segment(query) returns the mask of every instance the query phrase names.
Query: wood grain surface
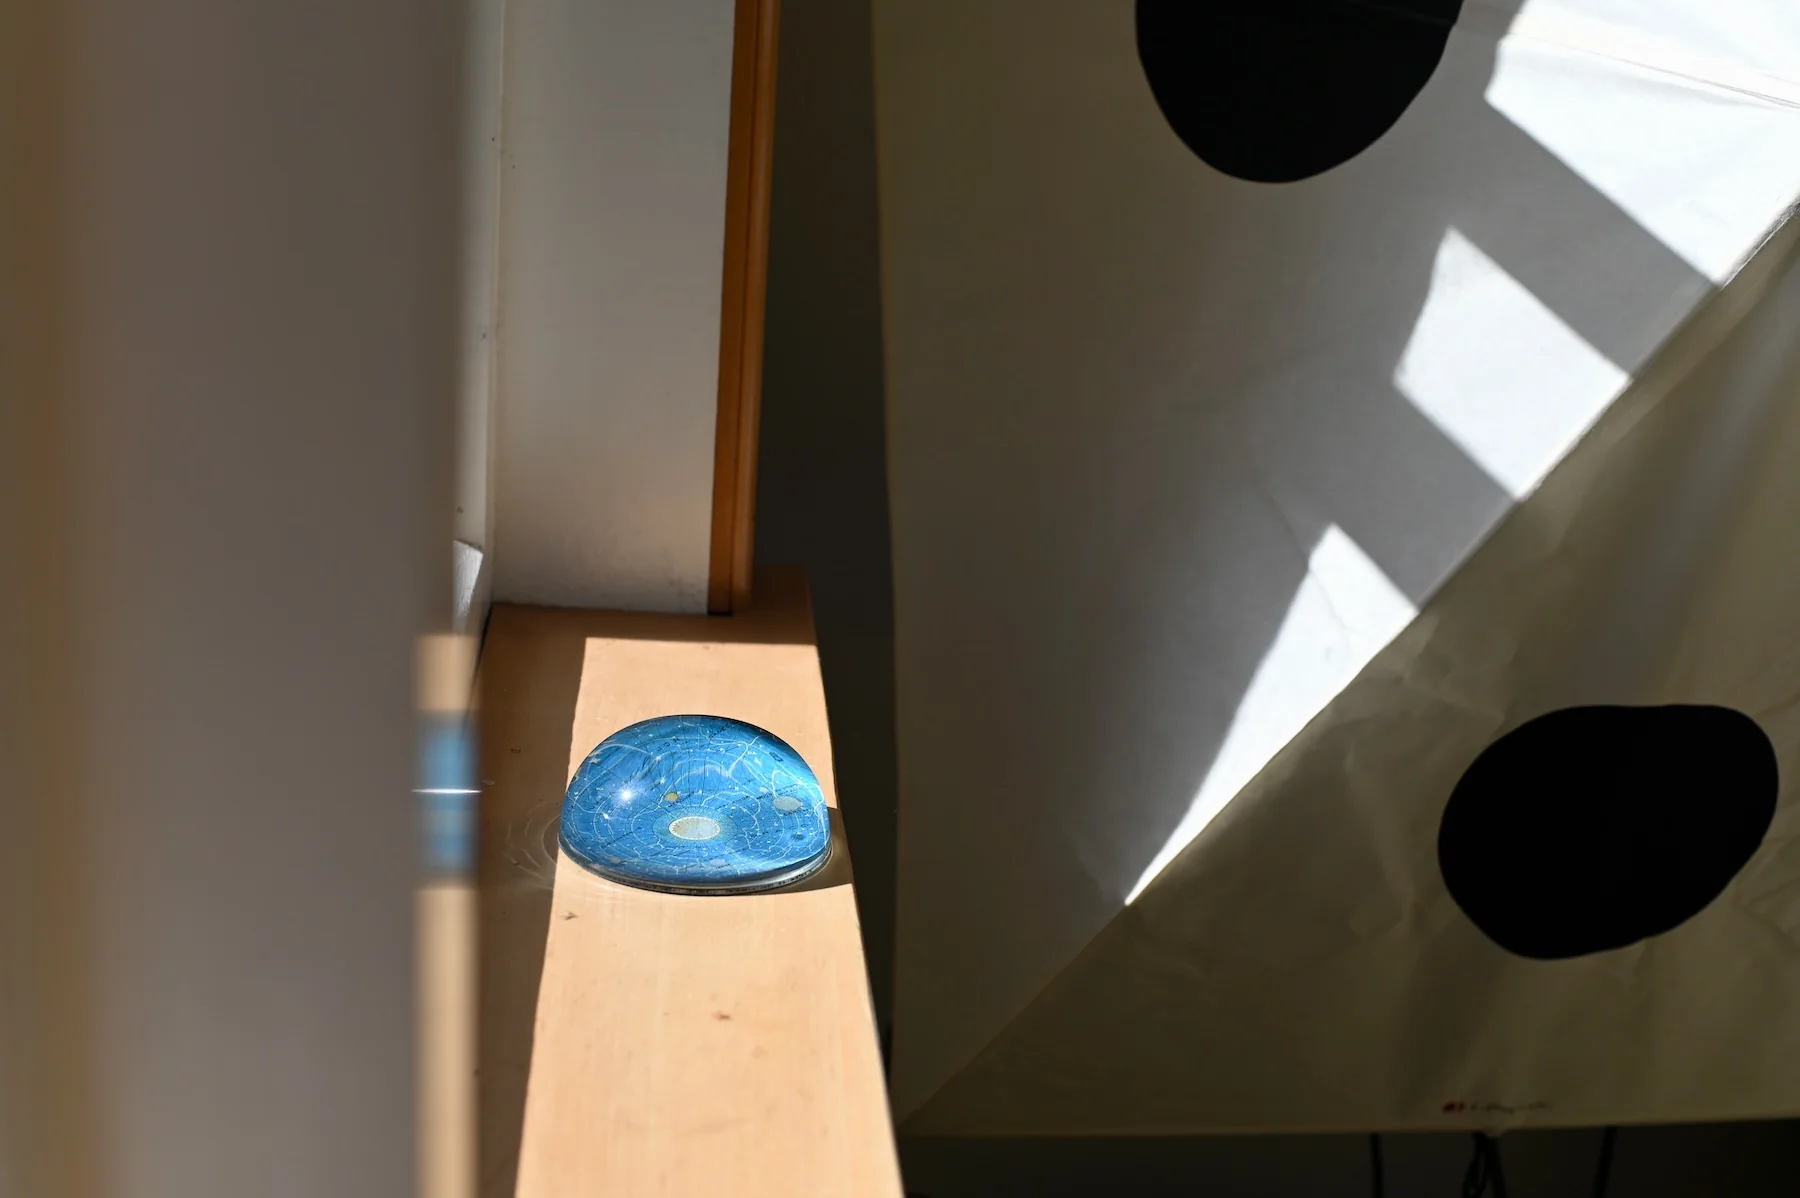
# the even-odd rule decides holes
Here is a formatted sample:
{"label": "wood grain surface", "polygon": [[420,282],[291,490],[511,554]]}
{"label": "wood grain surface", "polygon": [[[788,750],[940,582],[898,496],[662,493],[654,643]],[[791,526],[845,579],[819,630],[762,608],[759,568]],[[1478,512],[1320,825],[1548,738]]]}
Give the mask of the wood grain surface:
{"label": "wood grain surface", "polygon": [[[896,1196],[901,1192],[849,867],[836,805],[825,707],[803,580],[795,573],[758,575],[755,607],[729,618],[588,612],[496,605],[483,656],[479,697],[483,758],[481,1106],[483,1193],[491,1198]],[[671,713],[717,713],[763,726],[791,743],[811,763],[834,810],[832,864],[795,888],[746,897],[695,897],[654,893],[609,883],[558,857],[554,821],[571,772],[599,740],[635,720]]]}

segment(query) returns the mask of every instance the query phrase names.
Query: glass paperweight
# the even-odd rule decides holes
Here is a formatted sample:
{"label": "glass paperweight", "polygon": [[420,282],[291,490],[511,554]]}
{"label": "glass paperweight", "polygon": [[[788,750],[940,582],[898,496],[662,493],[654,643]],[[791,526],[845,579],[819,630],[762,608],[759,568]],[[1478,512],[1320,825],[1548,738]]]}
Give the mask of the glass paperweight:
{"label": "glass paperweight", "polygon": [[772,733],[740,721],[710,715],[670,715],[636,723],[607,737],[582,762],[569,786],[563,806],[559,839],[563,851],[584,867],[616,882],[659,891],[694,894],[746,893],[784,885],[806,877],[824,865],[830,853],[829,809],[813,772],[798,752]]}

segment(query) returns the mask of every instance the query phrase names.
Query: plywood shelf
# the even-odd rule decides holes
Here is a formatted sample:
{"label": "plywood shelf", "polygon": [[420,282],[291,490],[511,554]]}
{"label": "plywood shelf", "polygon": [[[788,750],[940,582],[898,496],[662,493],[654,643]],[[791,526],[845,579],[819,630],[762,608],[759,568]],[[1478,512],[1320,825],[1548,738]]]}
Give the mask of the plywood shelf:
{"label": "plywood shelf", "polygon": [[765,726],[797,748],[814,767],[829,802],[836,805],[826,713],[804,582],[796,572],[758,576],[755,607],[730,617],[610,614],[502,605],[494,607],[478,683],[484,795],[480,888],[482,963],[480,1070],[483,1198],[574,1198],[578,1195],[897,1197],[900,1187],[846,847],[835,819],[833,863],[794,889],[733,898],[663,895],[615,885],[557,858],[554,828],[563,790],[576,764],[607,734],[645,717],[680,712],[717,713]]}

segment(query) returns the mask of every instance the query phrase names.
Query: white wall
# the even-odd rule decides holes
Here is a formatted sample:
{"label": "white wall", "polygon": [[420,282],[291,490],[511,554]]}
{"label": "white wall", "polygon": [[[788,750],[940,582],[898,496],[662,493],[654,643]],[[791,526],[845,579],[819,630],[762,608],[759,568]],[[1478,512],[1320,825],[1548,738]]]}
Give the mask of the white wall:
{"label": "white wall", "polygon": [[481,630],[491,594],[494,514],[492,499],[493,446],[492,429],[498,341],[497,316],[505,0],[467,0],[462,132],[461,245],[461,370],[458,388],[455,498],[456,586],[459,626]]}
{"label": "white wall", "polygon": [[512,0],[508,10],[501,249],[501,347],[495,455],[495,597],[502,600],[616,608],[704,611],[710,531],[733,17],[732,0]]}

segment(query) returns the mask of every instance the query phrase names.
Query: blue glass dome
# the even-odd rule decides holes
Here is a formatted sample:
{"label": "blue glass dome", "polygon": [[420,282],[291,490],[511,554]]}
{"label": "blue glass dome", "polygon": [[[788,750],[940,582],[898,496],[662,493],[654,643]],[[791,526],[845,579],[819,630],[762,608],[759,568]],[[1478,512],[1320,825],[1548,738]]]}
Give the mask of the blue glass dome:
{"label": "blue glass dome", "polygon": [[813,771],[794,749],[768,731],[734,720],[707,714],[656,717],[627,727],[603,740],[579,766],[565,796],[559,838],[563,851],[590,871],[629,885],[681,893],[731,893],[765,889],[802,879],[822,866],[831,852],[828,808]]}

